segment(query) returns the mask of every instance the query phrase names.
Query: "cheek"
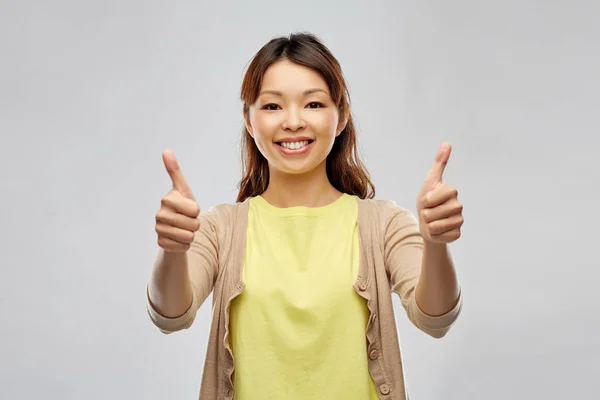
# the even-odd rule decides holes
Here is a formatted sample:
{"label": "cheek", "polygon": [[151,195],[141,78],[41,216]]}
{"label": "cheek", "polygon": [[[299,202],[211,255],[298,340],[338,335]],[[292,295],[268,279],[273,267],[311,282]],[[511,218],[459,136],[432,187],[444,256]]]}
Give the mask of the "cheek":
{"label": "cheek", "polygon": [[269,118],[269,116],[262,115],[258,116],[253,116],[250,120],[253,130],[254,136],[256,140],[270,140],[275,132],[277,125],[273,118]]}
{"label": "cheek", "polygon": [[274,123],[272,118],[268,118],[268,116],[257,116],[249,118],[253,131],[253,139],[261,154],[266,158],[270,158],[269,154],[273,151],[272,142],[277,130],[277,125]]}
{"label": "cheek", "polygon": [[318,122],[319,130],[327,134],[335,134],[338,122],[337,113],[333,112],[329,112],[327,113],[323,113],[320,117]]}

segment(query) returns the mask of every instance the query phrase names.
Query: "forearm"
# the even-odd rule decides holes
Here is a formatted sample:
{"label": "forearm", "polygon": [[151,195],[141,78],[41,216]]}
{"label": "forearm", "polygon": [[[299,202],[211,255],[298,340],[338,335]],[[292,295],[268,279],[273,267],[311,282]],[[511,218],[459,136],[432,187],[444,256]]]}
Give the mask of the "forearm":
{"label": "forearm", "polygon": [[192,303],[192,287],[189,275],[187,256],[185,252],[179,252],[175,253],[167,252],[161,249],[154,266],[148,286],[148,293],[150,301],[158,313],[165,317],[172,318],[178,317],[182,315],[188,310]]}
{"label": "forearm", "polygon": [[447,244],[441,244],[425,241],[420,277],[418,281],[415,294],[417,303],[423,312],[432,316],[437,316],[442,315],[451,310],[457,303],[460,292],[457,275],[449,248]]}

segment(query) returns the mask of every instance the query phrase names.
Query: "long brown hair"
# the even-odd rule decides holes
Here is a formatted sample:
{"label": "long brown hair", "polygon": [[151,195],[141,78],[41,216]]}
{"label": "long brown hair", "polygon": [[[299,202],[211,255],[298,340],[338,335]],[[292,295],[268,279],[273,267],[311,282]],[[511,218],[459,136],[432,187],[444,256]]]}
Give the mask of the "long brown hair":
{"label": "long brown hair", "polygon": [[[329,181],[338,191],[363,198],[374,198],[375,189],[368,172],[358,154],[356,131],[350,111],[350,100],[347,86],[339,62],[325,45],[314,35],[307,33],[295,33],[287,37],[278,37],[271,40],[258,51],[251,62],[244,76],[240,97],[244,105],[244,113],[248,112],[249,106],[255,102],[259,95],[264,74],[269,67],[279,60],[286,59],[292,62],[315,70],[326,80],[333,100],[338,108],[340,118],[348,117],[347,123],[344,129],[336,139],[326,161],[326,170]],[[236,201],[241,202],[248,198],[262,194],[267,188],[269,181],[269,171],[268,162],[259,150],[245,126],[242,133],[241,157],[242,161],[242,178],[238,185],[239,191]]]}

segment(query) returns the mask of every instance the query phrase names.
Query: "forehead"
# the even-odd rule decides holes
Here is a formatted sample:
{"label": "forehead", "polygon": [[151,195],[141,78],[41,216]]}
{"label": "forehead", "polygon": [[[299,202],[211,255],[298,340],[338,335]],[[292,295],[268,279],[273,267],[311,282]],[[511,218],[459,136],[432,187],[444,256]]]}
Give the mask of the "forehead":
{"label": "forehead", "polygon": [[294,92],[317,88],[323,89],[329,93],[328,86],[324,78],[316,71],[310,68],[296,64],[288,60],[281,60],[270,66],[266,71],[263,77],[261,90],[275,90],[283,92]]}

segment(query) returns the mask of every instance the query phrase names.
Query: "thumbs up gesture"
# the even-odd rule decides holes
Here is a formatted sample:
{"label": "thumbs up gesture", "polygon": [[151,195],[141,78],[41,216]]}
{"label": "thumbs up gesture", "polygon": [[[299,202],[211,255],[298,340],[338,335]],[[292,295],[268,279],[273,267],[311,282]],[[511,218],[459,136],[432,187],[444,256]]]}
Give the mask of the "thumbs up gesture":
{"label": "thumbs up gesture", "polygon": [[426,241],[437,243],[450,243],[458,239],[461,234],[461,227],[464,221],[462,214],[463,206],[458,200],[458,192],[456,188],[450,186],[443,182],[443,174],[449,159],[452,148],[449,143],[444,143],[439,148],[435,158],[434,163],[426,178],[417,198],[417,208],[419,219],[420,231]]}
{"label": "thumbs up gesture", "polygon": [[163,162],[172,182],[172,190],[167,193],[161,200],[161,207],[156,216],[156,224],[155,229],[158,235],[158,243],[160,247],[169,252],[186,252],[194,238],[195,232],[199,230],[200,224],[198,217],[200,209],[182,172],[175,156],[171,151],[168,150],[162,153]]}

